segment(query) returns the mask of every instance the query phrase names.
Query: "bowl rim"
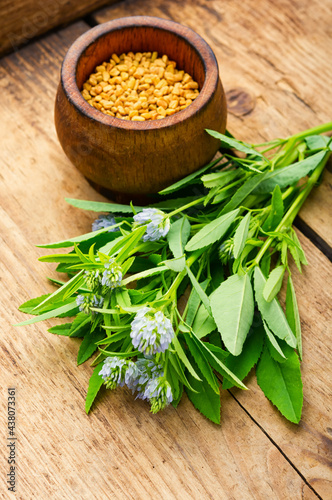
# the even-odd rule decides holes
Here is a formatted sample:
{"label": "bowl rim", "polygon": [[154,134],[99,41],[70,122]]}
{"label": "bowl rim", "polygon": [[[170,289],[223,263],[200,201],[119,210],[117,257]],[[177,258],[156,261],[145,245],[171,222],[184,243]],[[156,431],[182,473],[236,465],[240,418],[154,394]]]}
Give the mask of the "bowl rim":
{"label": "bowl rim", "polygon": [[[82,114],[92,120],[104,125],[126,130],[156,130],[174,126],[192,117],[205,108],[212,98],[217,86],[219,78],[218,62],[211,48],[203,38],[190,28],[174,21],[162,18],[149,16],[132,16],[115,19],[98,25],[90,29],[75,40],[68,50],[61,67],[61,85],[67,99]],[[131,27],[151,27],[171,32],[183,39],[194,48],[202,60],[205,76],[204,84],[197,98],[186,108],[174,114],[159,120],[151,120],[140,122],[113,117],[102,112],[93,107],[83,98],[76,82],[76,73],[78,64],[83,53],[100,38],[111,32]]]}

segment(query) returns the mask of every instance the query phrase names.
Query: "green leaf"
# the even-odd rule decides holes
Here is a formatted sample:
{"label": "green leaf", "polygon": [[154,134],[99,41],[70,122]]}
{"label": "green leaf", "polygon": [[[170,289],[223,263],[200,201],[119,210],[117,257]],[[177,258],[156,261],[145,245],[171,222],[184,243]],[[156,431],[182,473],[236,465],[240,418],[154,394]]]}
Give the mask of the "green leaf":
{"label": "green leaf", "polygon": [[275,230],[281,221],[283,216],[284,208],[283,200],[281,191],[279,185],[276,185],[274,189],[272,194],[271,209],[268,217],[263,225],[262,229],[267,232]]}
{"label": "green leaf", "polygon": [[279,410],[286,418],[292,422],[296,423],[300,422],[303,401],[303,397],[301,376],[299,360],[296,354],[289,346],[286,353],[287,359],[284,363],[277,363],[271,356],[267,347],[265,347],[256,370],[257,381],[266,396]]}
{"label": "green leaf", "polygon": [[120,287],[115,290],[115,299],[117,304],[122,308],[126,308],[131,306],[131,301],[129,293],[127,289],[123,287],[120,288]]}
{"label": "green leaf", "polygon": [[[75,243],[79,243],[88,241],[92,241],[98,237],[101,234],[105,233],[109,231],[109,227],[103,228],[97,231],[93,231],[82,235],[65,240],[60,241],[46,244],[35,245],[40,248],[60,248],[73,247]],[[117,232],[112,232],[108,234],[109,239],[113,239],[117,237]],[[115,226],[119,227],[122,223],[120,223]]]}
{"label": "green leaf", "polygon": [[263,297],[267,302],[271,302],[276,296],[280,290],[282,285],[283,279],[285,273],[285,269],[286,269],[284,265],[279,265],[270,273],[263,290]]}
{"label": "green leaf", "polygon": [[[196,392],[194,392],[187,388],[185,389],[189,399],[193,403],[194,407],[200,411],[203,415],[213,422],[219,424],[220,422],[220,395],[215,392],[207,382],[207,380],[199,381],[194,378],[188,373],[188,379],[190,383]],[[191,363],[195,364],[194,359]]]}
{"label": "green leaf", "polygon": [[41,262],[50,262],[65,263],[72,264],[81,262],[77,255],[72,253],[67,253],[69,254],[53,254],[40,257],[37,259]]}
{"label": "green leaf", "polygon": [[249,211],[244,218],[243,218],[238,227],[236,230],[234,237],[234,257],[237,258],[241,253],[245,245],[248,235],[250,220],[251,215]]}
{"label": "green leaf", "polygon": [[69,334],[70,337],[84,337],[88,328],[90,327],[91,321],[91,316],[86,314],[83,312],[79,312],[74,320],[71,324],[71,328]]}
{"label": "green leaf", "polygon": [[213,351],[215,349],[214,345],[211,349],[208,343],[204,343],[198,339],[196,335],[192,331],[193,337],[198,344],[201,348],[207,360],[214,369],[224,377],[232,381],[234,385],[243,389],[247,389],[245,385],[229,370],[225,364]]}
{"label": "green leaf", "polygon": [[142,226],[144,227],[139,227],[134,230],[131,234],[131,236],[123,245],[118,253],[117,258],[117,260],[120,264],[128,258],[130,253],[135,247],[141,239],[146,231],[146,227]]}
{"label": "green leaf", "polygon": [[140,273],[134,274],[126,278],[122,281],[122,285],[125,286],[130,283],[153,275],[155,274],[159,274],[170,269],[166,266],[160,266],[158,267],[152,268],[147,270]]}
{"label": "green leaf", "polygon": [[189,349],[194,360],[198,368],[198,372],[202,373],[203,380],[205,379],[211,387],[216,394],[220,394],[218,381],[214,374],[212,369],[205,356],[203,351],[198,343],[196,343],[194,337],[192,337],[190,333],[184,333],[184,336]]}
{"label": "green leaf", "polygon": [[192,329],[198,338],[200,339],[208,335],[215,330],[216,330],[217,326],[214,320],[203,305],[198,309],[194,322],[193,321]]}
{"label": "green leaf", "polygon": [[253,154],[253,155],[257,156],[262,157],[264,158],[262,154],[252,147],[250,145],[238,140],[232,138],[213,130],[207,129],[205,129],[209,134],[217,139],[221,140],[222,144],[223,147],[228,146],[228,147],[245,153],[249,155]]}
{"label": "green leaf", "polygon": [[62,299],[69,290],[73,291],[70,293],[74,293],[84,282],[83,274],[83,270],[82,270],[58,289],[45,299],[44,301],[37,305],[32,314],[37,314],[40,310],[45,308],[47,304],[48,305],[58,301]]}
{"label": "green leaf", "polygon": [[177,258],[163,261],[164,266],[165,265],[171,270],[179,273],[183,271],[185,267],[185,256],[182,256]]}
{"label": "green leaf", "polygon": [[101,340],[105,337],[105,332],[98,330],[93,331],[95,332],[89,332],[85,335],[83,340],[80,346],[77,358],[77,366],[83,363],[92,356],[92,355],[97,349],[97,342]]}
{"label": "green leaf", "polygon": [[184,252],[184,248],[188,240],[190,233],[191,227],[187,217],[183,217],[172,224],[167,236],[168,243],[171,250],[175,258],[179,258],[183,256]]}
{"label": "green leaf", "polygon": [[231,276],[214,291],[210,298],[212,313],[223,341],[228,350],[235,356],[241,353],[243,345],[248,333],[253,320],[254,310],[254,301],[252,288],[249,276],[246,274],[242,276],[236,275]]}
{"label": "green leaf", "polygon": [[217,241],[220,240],[229,228],[234,220],[237,216],[239,212],[238,209],[230,212],[219,217],[205,226],[192,237],[186,245],[185,249],[190,252],[208,246]]}
{"label": "green leaf", "polygon": [[88,414],[95,399],[100,389],[103,384],[103,379],[101,375],[98,374],[101,370],[104,362],[100,362],[94,369],[92,376],[91,376],[89,381],[89,385],[86,398],[85,409],[86,413]]}
{"label": "green leaf", "polygon": [[264,319],[269,327],[275,335],[281,339],[286,341],[291,347],[295,348],[297,344],[296,339],[289,325],[282,309],[276,298],[269,302],[266,301],[263,295],[263,291],[265,286],[266,280],[260,268],[257,265],[254,272],[254,279],[255,297],[258,307],[263,319]]}
{"label": "green leaf", "polygon": [[199,376],[193,368],[190,363],[178,339],[176,335],[175,335],[172,340],[172,344],[179,358],[187,369],[190,374],[197,380],[201,380]]}
{"label": "green leaf", "polygon": [[[225,365],[242,381],[249,373],[258,360],[262,351],[264,334],[262,324],[258,325],[256,328],[252,327],[246,340],[242,351],[240,355],[234,357],[231,353],[224,361]],[[228,380],[224,378],[222,388],[225,389],[229,389],[235,385]]]}
{"label": "green leaf", "polygon": [[[186,323],[190,326],[192,325],[199,307],[201,300],[198,294],[194,288],[192,288],[188,301],[187,306]],[[201,283],[200,284],[200,285],[204,292],[205,292],[210,282],[210,279],[207,279]]]}
{"label": "green leaf", "polygon": [[316,168],[317,168],[329,153],[325,151],[321,151],[303,160],[282,168],[274,170],[265,174],[262,182],[255,188],[254,193],[265,193],[272,192],[277,184],[281,188],[297,183],[299,180],[307,175]]}
{"label": "green leaf", "polygon": [[[195,390],[190,383],[185,374],[178,356],[170,352],[169,355],[169,360],[175,371],[176,372],[179,379],[182,383],[192,391],[195,392]],[[191,377],[195,380],[197,379],[193,377]]]}
{"label": "green leaf", "polygon": [[64,323],[66,324],[62,324],[49,328],[48,331],[53,334],[65,336],[69,336],[69,334],[72,323]]}
{"label": "green leaf", "polygon": [[169,194],[182,188],[186,186],[191,183],[192,180],[199,176],[206,171],[211,168],[219,162],[220,162],[220,157],[212,162],[175,183],[171,185],[159,192],[159,194],[164,195]]}
{"label": "green leaf", "polygon": [[235,193],[230,200],[223,209],[221,213],[225,214],[237,208],[242,202],[262,181],[265,177],[266,173],[262,175],[254,175],[247,180],[239,189],[237,189]]}
{"label": "green leaf", "polygon": [[239,170],[232,170],[230,171],[223,171],[204,175],[201,179],[205,187],[209,189],[216,187],[220,188],[232,182],[239,177],[240,177],[241,173]]}
{"label": "green leaf", "polygon": [[308,136],[304,138],[305,141],[309,150],[323,149],[327,147],[328,143],[329,143],[330,137],[322,135],[311,135],[313,136]]}
{"label": "green leaf", "polygon": [[200,298],[204,306],[211,315],[210,301],[204,290],[195,277],[188,266],[185,266],[188,275],[192,284]]}
{"label": "green leaf", "polygon": [[19,310],[24,313],[31,314],[39,314],[33,311],[36,309],[38,305],[45,301],[51,294],[47,294],[29,300],[25,302],[20,306],[19,305]]}
{"label": "green leaf", "polygon": [[76,302],[77,301],[74,301],[70,303],[52,310],[42,314],[30,319],[14,325],[12,326],[23,326],[46,320],[51,318],[58,317],[63,314],[66,313],[70,313],[78,309]]}
{"label": "green leaf", "polygon": [[299,355],[301,361],[302,359],[302,349],[301,326],[300,319],[297,302],[295,291],[292,280],[290,274],[288,278],[286,297],[286,316],[289,324],[297,340],[297,348]]}
{"label": "green leaf", "polygon": [[[65,201],[71,205],[77,208],[90,211],[99,212],[127,213],[133,214],[132,209],[130,205],[126,205],[113,203],[100,202],[81,200],[77,199],[65,198]],[[142,211],[144,207],[140,207],[134,206],[135,211],[138,212]]]}
{"label": "green leaf", "polygon": [[266,333],[268,341],[268,346],[270,353],[274,360],[278,361],[279,362],[283,362],[286,360],[286,356],[285,356],[276,339],[273,334],[269,329],[265,321],[263,319],[263,323],[264,329]]}

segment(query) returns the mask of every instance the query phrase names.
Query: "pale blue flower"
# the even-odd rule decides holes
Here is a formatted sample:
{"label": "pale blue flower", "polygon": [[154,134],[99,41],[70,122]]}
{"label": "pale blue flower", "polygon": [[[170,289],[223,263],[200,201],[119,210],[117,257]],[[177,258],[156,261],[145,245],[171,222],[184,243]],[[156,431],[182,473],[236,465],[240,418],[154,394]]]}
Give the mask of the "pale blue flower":
{"label": "pale blue flower", "polygon": [[131,377],[134,378],[138,376],[138,370],[134,362],[123,359],[116,356],[105,358],[101,371],[99,373],[102,377],[107,389],[113,389],[118,386],[124,386]]}
{"label": "pale blue flower", "polygon": [[85,295],[81,294],[77,296],[76,301],[80,311],[86,313],[84,314],[89,314],[90,312],[94,313],[94,311],[90,311],[92,307],[97,308],[101,308],[103,304],[104,300],[103,297],[102,297],[95,295],[89,294]]}
{"label": "pale blue flower", "polygon": [[151,405],[151,412],[156,413],[164,408],[173,401],[173,397],[171,387],[169,383],[166,379],[162,377],[158,377],[151,380],[147,383],[144,394],[145,398],[149,400]]}
{"label": "pale blue flower", "polygon": [[[92,231],[98,231],[98,230],[112,226],[114,226],[116,223],[114,216],[111,214],[103,215],[102,213],[92,224]],[[111,227],[108,232],[113,232],[118,231],[118,227],[114,228]]]}
{"label": "pale blue flower", "polygon": [[122,278],[122,271],[121,267],[114,258],[109,258],[109,261],[104,264],[104,269],[101,276],[99,277],[101,285],[108,288],[112,290],[117,287],[121,286]]}
{"label": "pale blue flower", "polygon": [[131,324],[131,336],[134,347],[143,353],[148,355],[157,353],[158,352],[164,352],[170,344],[174,336],[174,331],[170,320],[160,311],[153,313],[151,308],[145,307],[139,310]]}
{"label": "pale blue flower", "polygon": [[156,241],[161,238],[166,236],[170,228],[170,221],[168,217],[165,217],[165,213],[160,210],[153,208],[143,209],[139,214],[134,215],[134,219],[135,223],[134,227],[140,225],[146,225],[146,231],[143,237],[143,241]]}
{"label": "pale blue flower", "polygon": [[129,389],[131,389],[133,393],[137,391],[137,398],[146,399],[144,395],[146,386],[149,381],[159,377],[162,377],[164,374],[162,365],[156,363],[151,355],[150,357],[138,358],[135,364],[137,369],[133,376],[128,377],[126,383]]}

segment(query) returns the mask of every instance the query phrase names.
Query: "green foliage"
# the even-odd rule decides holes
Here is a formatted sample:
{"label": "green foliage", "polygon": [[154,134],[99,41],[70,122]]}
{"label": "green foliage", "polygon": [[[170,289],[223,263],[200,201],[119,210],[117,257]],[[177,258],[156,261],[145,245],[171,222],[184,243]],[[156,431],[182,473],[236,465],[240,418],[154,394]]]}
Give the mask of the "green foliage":
{"label": "green foliage", "polygon": [[[109,388],[125,383],[130,387],[130,377],[124,381],[122,370],[132,369],[133,378],[142,361],[150,363],[140,397],[154,378],[163,381],[152,411],[171,403],[176,408],[185,390],[194,406],[212,422],[220,423],[220,388],[216,373],[223,378],[223,390],[234,386],[246,390],[243,381],[255,365],[258,384],[265,394],[287,419],[297,423],[300,419],[303,398],[299,356],[302,360],[301,326],[294,286],[290,275],[288,258],[292,258],[300,271],[308,263],[292,224],[300,208],[314,186],[319,180],[331,150],[331,141],[320,133],[332,129],[331,123],[285,139],[279,139],[257,146],[238,141],[230,134],[206,130],[221,143],[221,156],[199,170],[161,191],[163,198],[150,207],[67,199],[70,204],[81,209],[119,214],[111,232],[109,227],[61,241],[40,246],[44,248],[68,248],[70,252],[42,256],[39,260],[49,265],[58,264],[57,271],[68,273],[68,281],[49,280],[59,287],[53,293],[32,299],[21,305],[20,311],[34,316],[18,325],[26,325],[59,317],[74,316],[73,321],[48,328],[51,334],[82,338],[76,363],[81,364],[94,356],[91,364],[95,367],[89,383],[85,407],[88,414],[103,382],[100,372],[108,357],[103,373]],[[287,269],[288,275],[285,316],[277,297]],[[140,340],[150,340],[154,352],[144,361],[146,346]],[[142,225],[138,219],[148,213],[150,218]],[[169,338],[158,345],[166,330]],[[242,154],[233,154],[233,148]],[[178,198],[172,194],[179,191]]]}

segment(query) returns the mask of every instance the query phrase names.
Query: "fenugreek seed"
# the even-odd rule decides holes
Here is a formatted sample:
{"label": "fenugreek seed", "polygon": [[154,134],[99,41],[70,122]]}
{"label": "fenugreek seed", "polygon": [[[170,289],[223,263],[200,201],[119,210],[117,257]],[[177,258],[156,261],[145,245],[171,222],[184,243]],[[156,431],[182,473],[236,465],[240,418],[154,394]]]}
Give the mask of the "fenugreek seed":
{"label": "fenugreek seed", "polygon": [[113,54],[109,62],[104,62],[95,68],[95,72],[90,75],[88,80],[83,84],[82,95],[87,102],[103,113],[122,119],[139,121],[160,119],[169,116],[189,106],[199,93],[198,85],[189,74],[181,70],[176,70],[176,61],[170,61],[165,53],[159,57],[157,52],[149,52],[137,53],[129,52],[120,56]]}
{"label": "fenugreek seed", "polygon": [[115,66],[110,72],[110,74],[109,72],[110,76],[115,77],[119,75],[120,73],[120,72]]}
{"label": "fenugreek seed", "polygon": [[138,115],[132,117],[132,121],[145,121],[145,118],[142,116],[136,116]]}
{"label": "fenugreek seed", "polygon": [[131,120],[134,116],[138,116],[138,111],[136,110],[131,110],[129,113],[129,117]]}
{"label": "fenugreek seed", "polygon": [[168,106],[167,102],[163,99],[159,99],[157,100],[157,104],[158,108],[160,106],[164,108],[165,110]]}
{"label": "fenugreek seed", "polygon": [[98,82],[97,81],[95,77],[91,76],[90,77],[88,81],[89,84],[94,87],[95,86],[96,86]]}
{"label": "fenugreek seed", "polygon": [[178,105],[178,101],[176,100],[172,100],[169,105],[169,108],[174,110],[175,109],[176,109]]}
{"label": "fenugreek seed", "polygon": [[164,79],[163,79],[159,81],[160,82],[155,85],[156,89],[160,89],[164,86],[167,85],[167,81]]}
{"label": "fenugreek seed", "polygon": [[133,75],[136,78],[140,78],[144,75],[145,71],[144,68],[140,67],[139,66]]}

